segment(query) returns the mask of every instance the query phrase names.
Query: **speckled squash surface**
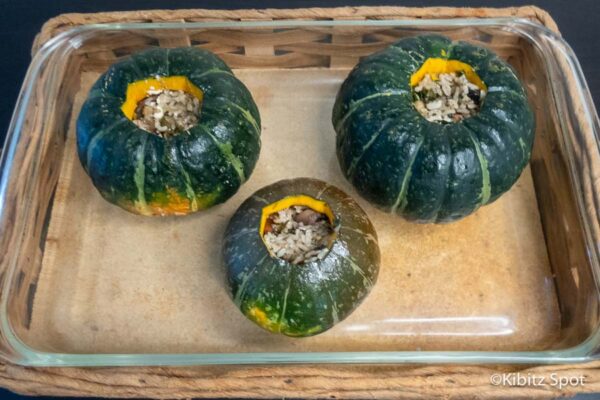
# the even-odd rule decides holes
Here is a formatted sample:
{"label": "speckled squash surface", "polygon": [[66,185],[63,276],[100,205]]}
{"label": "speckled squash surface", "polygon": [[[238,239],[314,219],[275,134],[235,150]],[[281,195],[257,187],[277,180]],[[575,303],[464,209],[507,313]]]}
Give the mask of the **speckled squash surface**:
{"label": "speckled squash surface", "polygon": [[[132,55],[113,65],[96,82],[83,105],[77,121],[77,144],[80,161],[97,189],[105,199],[131,212],[146,215],[183,215],[210,207],[225,201],[233,195],[252,172],[260,152],[260,115],[250,93],[223,61],[209,51],[190,47],[169,49],[155,48]],[[150,79],[159,79],[167,77],[180,77],[188,81],[202,92],[200,122],[186,132],[167,138],[151,134],[137,127],[121,110],[130,84]]]}
{"label": "speckled squash surface", "polygon": [[[332,120],[336,133],[336,148],[340,166],[346,177],[363,197],[382,209],[417,222],[450,222],[471,214],[481,206],[493,202],[514,184],[529,161],[534,137],[534,117],[525,92],[513,69],[490,50],[464,42],[454,42],[441,35],[426,35],[402,39],[382,51],[365,58],[353,69],[339,90],[333,110]],[[427,121],[413,106],[411,78],[428,59],[456,60],[469,65],[487,87],[488,92],[478,114],[456,123],[441,124]]]}
{"label": "speckled squash surface", "polygon": [[[325,331],[348,316],[365,298],[376,281],[379,269],[380,254],[375,231],[366,214],[354,200],[340,189],[318,180],[307,178],[280,181],[258,191],[242,204],[231,219],[226,231],[223,250],[229,286],[233,300],[242,313],[261,327],[271,332],[297,337],[314,335]],[[267,250],[260,233],[261,220],[263,208],[286,197],[303,195],[326,202],[334,216],[333,226],[339,231],[329,253],[324,259],[297,265],[272,256]]]}

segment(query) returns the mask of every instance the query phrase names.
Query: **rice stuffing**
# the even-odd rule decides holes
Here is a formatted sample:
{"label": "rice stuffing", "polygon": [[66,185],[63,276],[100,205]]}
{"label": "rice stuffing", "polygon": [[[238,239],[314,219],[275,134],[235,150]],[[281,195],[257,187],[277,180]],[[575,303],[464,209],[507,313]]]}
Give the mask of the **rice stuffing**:
{"label": "rice stuffing", "polygon": [[133,122],[142,129],[162,137],[167,137],[172,136],[190,129],[198,122],[200,110],[200,101],[194,96],[181,90],[155,90],[152,88],[146,93],[149,95],[139,102],[135,112]]}
{"label": "rice stuffing", "polygon": [[450,73],[442,73],[438,74],[438,78],[434,80],[430,74],[426,74],[423,78],[413,89],[414,105],[418,112],[424,116],[429,122],[445,123],[458,122],[464,119],[472,116],[478,113],[486,92],[474,84],[470,82],[462,72],[454,72]]}
{"label": "rice stuffing", "polygon": [[327,216],[317,212],[306,206],[292,206],[268,216],[263,237],[266,245],[272,255],[294,264],[302,264],[323,259],[328,254],[330,244],[333,239],[335,232]]}

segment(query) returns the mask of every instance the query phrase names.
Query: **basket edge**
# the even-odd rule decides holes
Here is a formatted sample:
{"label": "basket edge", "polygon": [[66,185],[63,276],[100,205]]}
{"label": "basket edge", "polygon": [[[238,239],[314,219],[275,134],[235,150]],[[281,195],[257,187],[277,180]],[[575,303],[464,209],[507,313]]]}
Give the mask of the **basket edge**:
{"label": "basket edge", "polygon": [[370,18],[377,19],[398,17],[407,18],[469,18],[518,17],[532,19],[560,35],[558,26],[548,12],[541,8],[532,5],[516,7],[494,8],[440,7],[417,7],[371,6],[319,8],[247,9],[226,10],[214,9],[189,9],[167,10],[156,9],[152,10],[126,11],[91,13],[67,13],[58,15],[46,21],[34,40],[31,52],[32,56],[49,40],[60,32],[72,27],[98,23],[176,21],[201,19],[224,20],[239,20],[244,19],[261,20],[284,19],[317,19]]}
{"label": "basket edge", "polygon": [[[109,12],[92,14],[72,13],[59,15],[48,20],[36,37],[32,50],[32,55],[46,42],[66,28],[87,24],[132,21],[172,21],[195,18],[232,20],[245,19],[305,19],[357,17],[362,18],[406,17],[421,18],[461,18],[470,17],[483,18],[516,16],[534,20],[559,34],[556,23],[547,11],[535,6],[500,8],[465,8],[443,7],[414,8],[410,7],[358,7],[244,10],[217,10],[195,9],[167,11],[160,10]],[[209,382],[203,387],[193,387],[178,391],[144,389],[142,377],[146,376],[149,380],[164,379],[163,385],[170,378],[187,380],[180,376],[166,374],[151,367],[144,373],[138,369],[130,372],[137,382],[122,383],[124,391],[116,391],[109,377],[116,371],[109,369],[91,370],[91,376],[80,377],[76,369],[32,368],[25,368],[8,364],[0,365],[0,386],[25,394],[85,395],[90,396],[101,394],[114,396],[167,395],[181,397],[210,397],[216,395]],[[430,387],[456,395],[474,395],[490,387],[481,381],[481,377],[488,377],[493,371],[505,371],[506,366],[491,368],[480,366],[458,367],[460,376],[456,383],[472,387],[463,389],[442,381],[442,375]],[[410,374],[410,367],[389,367],[386,383],[397,382],[392,386],[408,388],[424,377],[430,377],[433,369],[436,374],[453,373],[456,377],[457,371],[451,366],[417,367]],[[544,375],[550,372],[563,371],[571,375],[575,370],[597,378],[600,374],[600,363],[593,362],[585,364],[566,366],[555,366],[508,369]],[[276,381],[286,382],[297,377],[299,372],[308,373],[309,367],[267,367],[255,369]],[[240,387],[229,389],[240,397],[270,394],[277,396],[301,390],[304,385],[296,383],[295,387],[274,389],[257,392]],[[223,379],[252,378],[254,374],[243,367],[235,367],[230,370],[223,370],[211,377]],[[509,397],[533,394],[534,390],[508,391],[498,388],[493,394]],[[383,398],[401,397],[399,393],[381,391],[379,395]],[[351,367],[332,367],[342,375],[350,373]],[[338,394],[354,397],[358,392],[336,390]],[[593,381],[584,391],[599,390]],[[192,382],[194,378],[198,378],[205,373],[191,374],[187,377]],[[287,372],[276,373],[281,368]],[[558,392],[548,392],[553,397]],[[323,387],[331,387],[332,381]],[[312,392],[309,397],[319,396]],[[331,375],[327,380],[337,379]],[[186,385],[181,381],[183,389]],[[152,385],[157,389],[160,385]]]}
{"label": "basket edge", "polygon": [[[200,368],[129,367],[88,369],[82,368],[26,368],[9,365],[0,365],[0,386],[25,395],[82,396],[100,396],[126,398],[267,398],[297,397],[300,392],[303,398],[312,399],[326,398],[349,399],[360,399],[366,396],[381,399],[476,398],[518,399],[525,398],[553,398],[581,393],[600,392],[600,361],[575,365],[530,367],[490,366],[446,366],[442,365],[414,366],[239,366]],[[569,377],[585,377],[583,386],[526,386],[494,385],[491,380],[493,376],[505,374],[542,377],[549,383],[552,376]]]}

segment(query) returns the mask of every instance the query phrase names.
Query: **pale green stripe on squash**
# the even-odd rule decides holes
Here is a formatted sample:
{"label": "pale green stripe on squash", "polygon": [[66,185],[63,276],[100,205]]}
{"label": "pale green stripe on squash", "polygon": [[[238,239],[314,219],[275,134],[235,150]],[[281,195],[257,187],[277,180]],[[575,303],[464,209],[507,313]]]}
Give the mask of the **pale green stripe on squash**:
{"label": "pale green stripe on squash", "polygon": [[259,136],[260,138],[261,131],[260,127],[256,120],[249,111],[245,109],[237,104],[227,99],[221,99],[241,111],[244,117],[253,127],[258,138]]}
{"label": "pale green stripe on squash", "polygon": [[343,255],[339,253],[336,252],[332,249],[331,251],[349,264],[354,272],[360,275],[363,279],[363,283],[367,289],[368,289],[372,288],[374,284],[372,280],[367,276],[357,263],[353,260],[351,256],[347,255]]}
{"label": "pale green stripe on squash", "polygon": [[482,179],[481,200],[479,206],[485,205],[489,200],[491,196],[491,185],[488,164],[487,160],[483,154],[480,142],[471,130],[467,129],[469,133],[471,141],[473,142],[480,165],[482,173]]}
{"label": "pale green stripe on squash", "polygon": [[180,169],[182,174],[184,178],[185,187],[186,191],[186,195],[190,201],[191,210],[193,211],[197,211],[198,209],[198,203],[195,191],[192,186],[191,179],[188,173],[183,166],[181,164]]}
{"label": "pale green stripe on squash", "polygon": [[395,96],[405,95],[409,92],[405,90],[392,90],[388,91],[382,92],[372,94],[361,98],[351,102],[351,103],[346,113],[339,121],[335,128],[336,132],[337,132],[345,121],[351,114],[355,112],[358,107],[363,103],[372,99],[380,97]]}
{"label": "pale green stripe on squash", "polygon": [[396,213],[401,205],[400,211],[402,211],[406,205],[405,201],[402,205],[402,202],[406,197],[411,176],[412,176],[412,169],[418,154],[422,147],[424,140],[423,135],[417,143],[417,148],[411,158],[407,167],[407,169],[404,175],[398,195],[394,203],[391,208],[391,213]]}
{"label": "pale green stripe on squash", "polygon": [[358,163],[362,158],[367,151],[373,144],[383,131],[389,126],[390,122],[388,122],[383,124],[383,126],[375,132],[366,144],[362,147],[360,154],[353,158],[350,164],[346,173],[349,178],[353,176],[355,168]]}
{"label": "pale green stripe on squash", "polygon": [[92,138],[89,143],[86,152],[86,164],[87,166],[91,165],[91,160],[93,149],[96,145],[100,139],[101,139],[109,133],[119,124],[129,121],[123,116],[123,118],[119,119],[107,127],[103,129]]}
{"label": "pale green stripe on squash", "polygon": [[288,283],[285,291],[283,300],[283,304],[278,320],[277,324],[278,330],[281,334],[281,329],[284,322],[287,326],[287,323],[285,319],[285,315],[287,308],[287,302],[291,284],[292,280],[291,278],[292,276],[291,269],[290,267],[288,274]]}
{"label": "pale green stripe on squash", "polygon": [[223,143],[218,140],[206,127],[202,126],[202,127],[205,132],[211,139],[230,163],[235,170],[238,175],[242,184],[245,182],[245,176],[243,168],[243,164],[241,160],[232,152],[232,147],[231,143]]}
{"label": "pale green stripe on squash", "polygon": [[328,295],[331,300],[332,317],[333,323],[334,325],[338,323],[340,320],[339,315],[339,311],[337,307],[337,304],[334,299],[330,291],[328,289],[327,291]]}
{"label": "pale green stripe on squash", "polygon": [[246,273],[243,278],[242,283],[239,287],[234,298],[234,303],[239,307],[241,306],[246,289],[250,276],[254,274],[258,268],[264,261],[268,255],[267,253],[256,265],[253,266],[251,270]]}
{"label": "pale green stripe on squash", "polygon": [[139,146],[137,157],[134,175],[134,181],[137,189],[138,195],[136,206],[140,206],[140,211],[148,213],[148,208],[145,195],[145,151],[147,139],[146,134],[142,138],[142,142],[140,148]]}

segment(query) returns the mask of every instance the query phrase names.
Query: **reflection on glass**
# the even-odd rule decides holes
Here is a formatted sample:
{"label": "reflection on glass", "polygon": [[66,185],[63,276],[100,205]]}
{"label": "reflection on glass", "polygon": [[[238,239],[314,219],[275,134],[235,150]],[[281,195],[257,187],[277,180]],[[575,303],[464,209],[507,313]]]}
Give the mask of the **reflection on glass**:
{"label": "reflection on glass", "polygon": [[350,326],[345,330],[349,332],[367,332],[372,331],[375,335],[398,336],[499,336],[509,335],[514,333],[514,328],[513,323],[509,317],[503,316],[461,316],[459,317],[422,317],[390,318],[383,320],[373,322],[369,324],[358,324]]}

